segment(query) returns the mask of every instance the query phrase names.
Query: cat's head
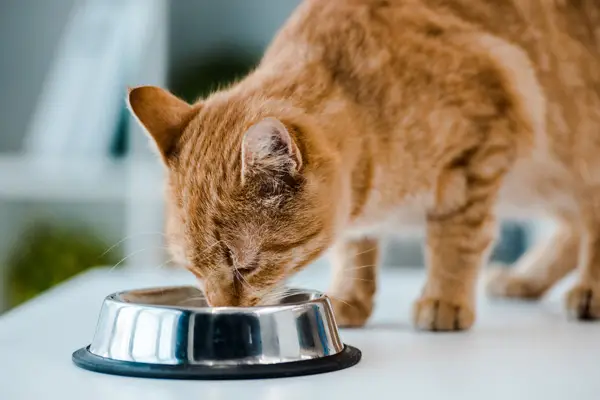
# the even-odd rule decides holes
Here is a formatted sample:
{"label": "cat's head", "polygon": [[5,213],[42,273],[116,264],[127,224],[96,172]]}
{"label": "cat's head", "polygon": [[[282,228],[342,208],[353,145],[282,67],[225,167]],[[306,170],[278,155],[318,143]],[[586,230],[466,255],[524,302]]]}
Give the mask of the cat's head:
{"label": "cat's head", "polygon": [[215,306],[236,305],[248,306],[257,304],[276,289],[282,281],[322,254],[331,243],[336,224],[336,203],[339,199],[340,180],[336,173],[336,160],[320,140],[307,116],[285,105],[224,93],[216,94],[205,101],[190,105],[160,88],[146,86],[133,89],[129,94],[130,109],[152,138],[168,172],[167,209],[167,232],[173,255],[186,265],[202,282],[210,304]]}

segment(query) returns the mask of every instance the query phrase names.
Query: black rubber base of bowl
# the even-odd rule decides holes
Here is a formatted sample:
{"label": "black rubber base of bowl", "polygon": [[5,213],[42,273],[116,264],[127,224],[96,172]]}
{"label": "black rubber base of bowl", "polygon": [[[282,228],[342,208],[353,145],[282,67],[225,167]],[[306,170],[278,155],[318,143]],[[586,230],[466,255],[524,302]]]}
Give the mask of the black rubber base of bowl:
{"label": "black rubber base of bowl", "polygon": [[72,356],[73,363],[84,369],[96,372],[122,376],[164,379],[213,380],[259,379],[288,377],[317,374],[345,369],[355,365],[361,360],[361,352],[356,348],[346,345],[343,351],[337,354],[317,359],[265,365],[243,365],[214,367],[188,364],[174,365],[167,365],[122,361],[105,358],[92,354],[89,350],[89,346],[76,351]]}

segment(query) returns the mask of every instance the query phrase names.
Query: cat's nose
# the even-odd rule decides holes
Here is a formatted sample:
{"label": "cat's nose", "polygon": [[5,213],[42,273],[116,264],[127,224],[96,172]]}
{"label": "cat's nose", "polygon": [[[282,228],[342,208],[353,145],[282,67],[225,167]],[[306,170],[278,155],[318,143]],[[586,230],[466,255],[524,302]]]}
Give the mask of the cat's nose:
{"label": "cat's nose", "polygon": [[206,290],[206,296],[207,302],[210,307],[248,307],[257,306],[261,299],[254,296],[247,296],[242,293],[237,293],[224,290],[223,291],[219,290],[211,291],[213,290]]}
{"label": "cat's nose", "polygon": [[205,283],[205,294],[208,305],[212,307],[234,307],[242,305],[240,293],[238,293],[232,285],[219,285],[218,282]]}
{"label": "cat's nose", "polygon": [[208,305],[212,307],[249,307],[257,305],[260,301],[253,291],[249,290],[246,285],[249,284],[242,284],[239,280],[234,278],[233,281],[224,284],[222,280],[212,279],[204,282],[204,292]]}
{"label": "cat's nose", "polygon": [[206,296],[208,305],[212,307],[231,307],[240,306],[240,301],[239,297],[230,295],[225,295],[222,293],[211,292],[207,292]]}

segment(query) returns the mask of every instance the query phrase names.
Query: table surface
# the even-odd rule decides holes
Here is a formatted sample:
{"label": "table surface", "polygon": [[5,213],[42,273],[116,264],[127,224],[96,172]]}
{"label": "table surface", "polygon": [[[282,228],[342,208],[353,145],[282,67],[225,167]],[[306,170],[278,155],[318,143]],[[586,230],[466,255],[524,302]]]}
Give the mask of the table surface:
{"label": "table surface", "polygon": [[[71,364],[71,352],[90,343],[101,303],[105,295],[118,290],[152,286],[190,283],[190,276],[183,272],[95,269],[68,282],[0,317],[0,355],[2,359],[0,378],[0,398],[4,400],[37,399],[67,399],[155,400],[198,398],[209,400],[228,399],[298,399],[336,398],[364,400],[365,396],[375,399],[395,398],[418,399],[507,399],[548,400],[572,398],[582,400],[600,399],[600,323],[579,323],[567,321],[561,306],[566,283],[556,288],[541,302],[491,301],[481,295],[476,326],[467,333],[423,333],[414,331],[409,324],[411,302],[417,295],[424,278],[420,270],[389,270],[382,273],[377,311],[365,329],[342,330],[342,340],[363,350],[363,359],[357,366],[343,371],[304,377],[247,381],[171,381],[109,376],[82,370]],[[328,285],[328,272],[309,271],[295,278],[295,284],[323,290]]]}

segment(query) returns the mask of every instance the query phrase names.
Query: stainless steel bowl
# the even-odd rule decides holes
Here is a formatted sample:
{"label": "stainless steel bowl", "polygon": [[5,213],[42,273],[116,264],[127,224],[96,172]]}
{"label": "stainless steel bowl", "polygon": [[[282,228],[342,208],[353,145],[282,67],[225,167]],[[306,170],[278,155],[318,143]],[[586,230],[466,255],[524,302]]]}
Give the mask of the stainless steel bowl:
{"label": "stainless steel bowl", "polygon": [[91,345],[74,353],[73,360],[78,366],[99,372],[139,376],[167,378],[218,379],[252,378],[303,375],[345,368],[355,364],[361,359],[358,349],[342,344],[329,299],[323,293],[289,288],[278,304],[254,307],[209,307],[201,291],[193,287],[166,287],[122,292],[110,295],[104,300],[95,334]]}

